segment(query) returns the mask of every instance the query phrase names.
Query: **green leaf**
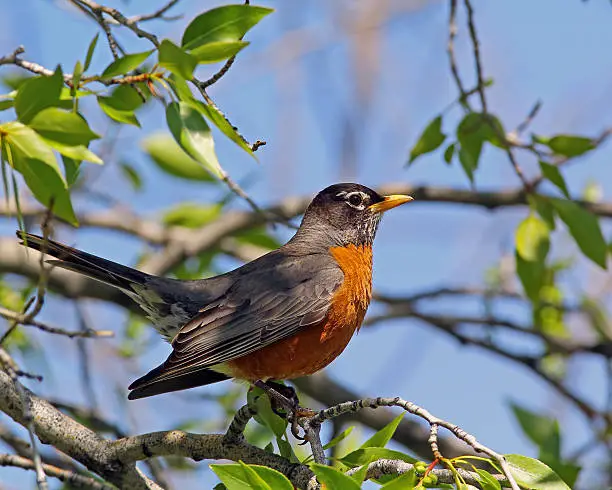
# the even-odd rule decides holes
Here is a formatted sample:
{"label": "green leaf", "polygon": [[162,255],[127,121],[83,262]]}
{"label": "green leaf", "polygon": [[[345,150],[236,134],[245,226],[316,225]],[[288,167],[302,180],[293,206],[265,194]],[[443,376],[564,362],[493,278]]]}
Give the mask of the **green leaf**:
{"label": "green leaf", "polygon": [[80,83],[81,77],[83,73],[83,67],[80,61],[77,61],[73,70],[72,87],[70,90],[71,97],[76,97],[77,89]]}
{"label": "green leaf", "polygon": [[415,471],[412,469],[407,472],[402,474],[396,478],[385,484],[381,488],[381,490],[412,490],[416,486],[417,480]]}
{"label": "green leaf", "polygon": [[61,143],[43,138],[44,141],[51,147],[56,150],[62,155],[75,160],[82,161],[87,161],[96,164],[103,164],[103,160],[86,147],[82,145],[72,146],[65,145]]}
{"label": "green leaf", "polygon": [[170,135],[162,133],[155,133],[142,140],[143,149],[147,152],[150,157],[161,169],[167,173],[184,179],[211,182],[215,182],[214,178],[197,162],[181,149],[181,148]]}
{"label": "green leaf", "polygon": [[153,52],[155,50],[149,50],[149,51],[138,53],[128,54],[114,61],[107,66],[101,76],[103,80],[111,78],[120,75],[125,75],[139,67]]}
{"label": "green leaf", "polygon": [[38,112],[32,119],[28,125],[47,140],[52,140],[67,146],[88,145],[93,140],[101,137],[92,131],[83,117],[72,112],[68,112],[55,107],[51,107]]}
{"label": "green leaf", "polygon": [[488,472],[482,469],[476,468],[475,470],[477,473],[479,478],[478,479],[482,490],[501,490],[501,485],[498,480],[497,480]]}
{"label": "green leaf", "polygon": [[571,135],[558,135],[551,138],[545,143],[554,153],[568,157],[574,157],[585,153],[595,148],[594,141],[590,138]]}
{"label": "green leaf", "polygon": [[135,89],[127,85],[122,85],[113,90],[110,96],[101,96],[97,98],[100,108],[112,119],[120,123],[131,124],[140,127],[140,124],[134,113],[138,108],[142,106],[143,102]]}
{"label": "green leaf", "polygon": [[139,173],[134,166],[126,162],[120,162],[120,168],[122,172],[130,182],[134,190],[138,191],[138,190],[142,189],[143,183]]}
{"label": "green leaf", "polygon": [[238,134],[235,129],[220,111],[216,107],[205,104],[199,101],[194,101],[194,107],[197,109],[222,132],[226,136],[250,155],[256,158],[249,145]]}
{"label": "green leaf", "polygon": [[550,231],[546,223],[531,213],[518,227],[515,236],[515,244],[516,252],[515,256],[516,264],[516,271],[528,297],[534,302],[539,301],[539,292],[542,287],[544,282],[545,264],[545,260],[550,247],[550,241],[549,237]]}
{"label": "green leaf", "polygon": [[540,448],[540,458],[548,458],[558,460],[561,456],[561,446],[559,429],[559,425],[557,421],[549,417],[544,416],[528,410],[512,402],[511,407],[525,435]]}
{"label": "green leaf", "polygon": [[184,48],[191,49],[209,43],[219,41],[239,41],[254,26],[262,19],[273,11],[273,9],[258,6],[246,5],[228,5],[209,10],[195,18],[185,29],[181,43]]}
{"label": "green leaf", "polygon": [[24,123],[28,124],[38,112],[49,107],[53,107],[59,105],[59,99],[63,84],[63,76],[61,68],[59,65],[53,75],[48,77],[44,76],[33,77],[24,82],[19,88],[15,100],[15,110],[19,120]]}
{"label": "green leaf", "polygon": [[503,127],[497,118],[489,114],[475,113],[468,113],[459,124],[457,128],[457,138],[460,145],[459,155],[459,159],[470,181],[473,182],[474,173],[478,167],[480,157],[483,146],[485,142],[489,142],[495,145],[499,145],[499,137],[504,134]]}
{"label": "green leaf", "polygon": [[99,36],[99,33],[97,33],[89,44],[84,64],[83,70],[86,71],[89,69],[95,49],[96,48]]}
{"label": "green leaf", "polygon": [[360,448],[377,447],[384,447],[389,441],[393,436],[398,426],[402,420],[405,415],[405,412],[402,412],[384,427],[377,432],[360,446]]}
{"label": "green leaf", "polygon": [[[223,465],[217,464],[211,464],[210,467],[229,490],[241,490],[245,489],[266,490],[287,490],[292,489],[291,483],[280,473],[269,468],[255,465],[247,465],[241,463],[239,464],[227,464]],[[272,487],[267,483],[272,483],[276,486]]]}
{"label": "green leaf", "polygon": [[250,43],[243,41],[218,41],[216,42],[208,43],[200,46],[194,49],[190,50],[190,55],[197,60],[197,63],[203,64],[220,62],[234,56]]}
{"label": "green leaf", "polygon": [[168,79],[175,94],[179,100],[185,102],[189,102],[193,104],[196,102],[193,96],[193,94],[186,81],[186,80],[179,76],[172,74]]}
{"label": "green leaf", "polygon": [[440,114],[430,122],[424,130],[417,142],[411,150],[408,164],[413,162],[415,159],[424,154],[432,152],[441,146],[444,141],[445,141],[446,137],[441,129],[442,125],[442,117]]}
{"label": "green leaf", "polygon": [[81,161],[70,158],[66,156],[62,155],[62,160],[64,167],[67,185],[68,187],[72,187],[78,179]]}
{"label": "green leaf", "polygon": [[0,112],[3,111],[10,109],[14,106],[14,100],[12,99],[8,99],[4,100],[0,100]]}
{"label": "green leaf", "polygon": [[326,444],[323,447],[324,450],[330,449],[338,444],[348,436],[352,432],[355,427],[353,426],[349,426],[348,428],[343,431],[338,435],[331,440]]}
{"label": "green leaf", "polygon": [[235,234],[234,237],[240,242],[254,245],[258,247],[270,249],[270,250],[278,248],[283,244],[271,235],[269,230],[265,227],[256,227]]}
{"label": "green leaf", "polygon": [[555,211],[548,197],[543,196],[535,194],[531,194],[527,196],[527,197],[531,207],[535,209],[539,215],[544,221],[551,231],[556,229],[555,220]]}
{"label": "green leaf", "polygon": [[517,229],[515,237],[516,250],[521,257],[526,261],[539,262],[543,262],[548,254],[550,243],[549,235],[550,233],[549,229],[545,222],[531,213],[525,220],[523,220]]}
{"label": "green leaf", "polygon": [[194,203],[185,202],[177,205],[165,212],[162,218],[162,222],[166,225],[175,226],[181,226],[191,228],[199,228],[213,221],[219,217],[222,208],[220,204],[205,205]]}
{"label": "green leaf", "polygon": [[453,156],[454,156],[456,147],[456,143],[453,143],[448,146],[447,147],[444,153],[444,161],[449,165],[451,164]]}
{"label": "green leaf", "polygon": [[411,463],[415,463],[417,460],[401,452],[382,447],[364,447],[351,452],[340,459],[341,462],[352,467],[364,465],[378,459],[396,459]]}
{"label": "green leaf", "polygon": [[273,490],[266,482],[254,469],[247,465],[242,462],[239,463],[243,470],[250,488],[256,490]]}
{"label": "green leaf", "polygon": [[585,256],[604,269],[606,269],[607,246],[602,233],[597,217],[592,213],[578,204],[569,200],[555,199],[551,199],[551,203],[555,208],[560,218],[567,226],[570,233]]}
{"label": "green leaf", "polygon": [[539,162],[539,163],[543,176],[560,189],[566,198],[570,199],[569,192],[567,186],[563,177],[558,167],[547,163],[542,161]]}
{"label": "green leaf", "polygon": [[41,160],[30,158],[24,156],[15,158],[16,169],[22,174],[27,185],[36,199],[42,204],[47,207],[52,206],[52,210],[55,215],[76,226],[78,223],[71,203],[69,194],[65,182],[58,172]]}
{"label": "green leaf", "polygon": [[540,461],[520,455],[514,454],[504,455],[510,467],[510,471],[518,483],[532,490],[570,490],[566,483],[549,467]]}
{"label": "green leaf", "polygon": [[324,485],[330,490],[340,489],[345,490],[360,490],[360,485],[350,477],[342,473],[337,469],[328,466],[317,464],[311,465],[311,469],[315,474],[319,482]]}
{"label": "green leaf", "polygon": [[183,149],[188,154],[195,160],[201,164],[213,175],[222,179],[224,173],[218,161],[214,148],[214,142],[208,125],[200,113],[188,104],[183,102],[175,102],[168,105],[166,111],[166,116],[169,129],[176,141]]}
{"label": "green leaf", "polygon": [[276,440],[279,450],[280,455],[284,458],[294,463],[300,463],[291,445],[287,440],[277,437]]}
{"label": "green leaf", "polygon": [[517,251],[515,252],[516,272],[527,295],[531,301],[535,303],[539,301],[539,294],[544,282],[544,278],[545,268],[543,263],[533,262],[527,261],[520,256]]}
{"label": "green leaf", "polygon": [[282,418],[273,412],[271,406],[269,397],[259,390],[250,390],[247,398],[249,405],[254,406],[256,412],[253,418],[261,425],[270,429],[277,438],[281,438],[284,434],[288,425],[287,420]]}
{"label": "green leaf", "polygon": [[160,66],[181,77],[186,80],[193,78],[193,72],[197,64],[197,60],[192,56],[166,38],[164,39],[159,48],[158,57]]}
{"label": "green leaf", "polygon": [[59,167],[57,161],[53,152],[46,142],[34,131],[30,128],[17,121],[13,121],[0,125],[0,133],[4,133],[5,140],[14,150],[19,152],[25,158],[30,158],[39,160],[52,168],[60,175]]}

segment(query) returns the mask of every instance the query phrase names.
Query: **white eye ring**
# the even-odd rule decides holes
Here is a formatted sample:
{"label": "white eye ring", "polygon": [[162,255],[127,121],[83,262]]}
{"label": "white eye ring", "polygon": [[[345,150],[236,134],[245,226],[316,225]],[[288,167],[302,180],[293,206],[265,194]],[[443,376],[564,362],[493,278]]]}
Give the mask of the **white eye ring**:
{"label": "white eye ring", "polygon": [[352,207],[359,210],[363,210],[367,207],[365,203],[368,197],[365,193],[358,191],[353,191],[355,192],[346,193],[344,197],[347,204]]}

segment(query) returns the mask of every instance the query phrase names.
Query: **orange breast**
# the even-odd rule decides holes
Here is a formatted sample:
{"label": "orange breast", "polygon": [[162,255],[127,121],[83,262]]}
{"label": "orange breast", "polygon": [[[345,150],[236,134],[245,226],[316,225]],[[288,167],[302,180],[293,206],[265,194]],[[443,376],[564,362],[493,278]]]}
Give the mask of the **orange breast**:
{"label": "orange breast", "polygon": [[350,245],[346,247],[331,247],[330,252],[341,268],[344,274],[344,281],[334,295],[326,319],[318,324],[305,328],[296,335],[263,348],[246,356],[234,360],[228,363],[228,370],[234,377],[251,381],[273,379],[290,379],[314,373],[325,367],[337,357],[345,348],[355,331],[360,327],[371,299],[372,289],[372,250],[370,246],[358,246]]}

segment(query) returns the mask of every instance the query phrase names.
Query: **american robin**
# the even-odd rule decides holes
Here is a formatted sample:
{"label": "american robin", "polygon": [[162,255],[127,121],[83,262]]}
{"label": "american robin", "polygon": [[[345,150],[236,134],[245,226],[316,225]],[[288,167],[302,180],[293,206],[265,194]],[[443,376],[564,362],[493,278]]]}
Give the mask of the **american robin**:
{"label": "american robin", "polygon": [[297,232],[284,246],[230,272],[208,279],[184,281],[149,275],[139,271],[35,235],[18,233],[24,244],[59,259],[48,261],[57,266],[80,273],[118,288],[140,305],[159,332],[172,344],[173,350],[165,362],[131,384],[128,399],[134,399],[206,385],[231,378],[245,380],[259,386],[315,373],[329,364],[344,350],[354,333],[361,325],[370,302],[372,289],[372,246],[380,219],[385,211],[412,200],[411,196],[399,195],[382,196],[367,187],[352,183],[331,185],[319,193],[309,205]]}

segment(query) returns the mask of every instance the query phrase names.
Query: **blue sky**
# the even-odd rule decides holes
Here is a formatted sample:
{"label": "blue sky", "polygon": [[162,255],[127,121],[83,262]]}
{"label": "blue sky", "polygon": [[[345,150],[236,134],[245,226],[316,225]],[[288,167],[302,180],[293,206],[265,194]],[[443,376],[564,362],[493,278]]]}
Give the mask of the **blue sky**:
{"label": "blue sky", "polygon": [[[241,54],[231,72],[209,92],[248,139],[266,139],[269,144],[258,151],[259,164],[221,138],[216,141],[220,161],[234,177],[249,184],[249,191],[261,205],[292,194],[311,194],[345,177],[370,186],[390,182],[469,188],[468,183],[459,166],[447,167],[438,153],[423,158],[407,170],[404,165],[409,150],[425,125],[457,97],[446,57],[448,7],[446,2],[413,2],[415,8],[398,14],[384,25],[371,103],[366,111],[356,103],[351,50],[343,26],[356,7],[354,2],[299,1],[263,2],[278,10],[248,34],[252,44]],[[486,75],[496,81],[488,91],[489,108],[510,128],[520,123],[537,99],[544,104],[531,129],[539,134],[574,133],[594,135],[610,123],[612,65],[607,63],[612,37],[612,8],[603,0],[485,2],[474,1]],[[547,409],[561,417],[569,449],[584,444],[584,420],[525,370],[474,348],[467,348],[421,324],[404,320],[363,330],[329,369],[330,375],[359,392],[371,395],[401,395],[462,426],[499,452],[535,454],[513,421],[506,402],[512,399],[535,409]],[[414,202],[384,217],[375,248],[375,288],[388,294],[405,294],[445,284],[482,284],[485,271],[512,247],[514,227],[526,215],[523,208],[492,213],[476,208]],[[20,43],[26,47],[25,58],[51,67],[60,62],[67,72],[84,54],[97,26],[60,1],[3,2],[0,20],[0,54],[11,52]],[[220,189],[172,179],[155,170],[133,143],[153,130],[166,130],[161,108],[152,106],[142,113],[143,130],[122,129],[116,154],[136,165],[145,177],[145,190],[135,195],[121,179],[114,159],[95,181],[94,187],[132,203],[139,213],[152,216],[182,199],[205,203],[223,194]],[[127,405],[136,431],[172,429],[184,415],[204,417],[212,408],[192,394],[177,398],[171,395]],[[165,358],[169,347],[157,340],[132,369],[103,364],[112,344],[95,341],[96,382],[124,390],[103,404],[108,414],[123,413],[125,387],[136,376]],[[52,376],[35,390],[60,397],[83,396],[64,389],[79,382],[69,340],[37,336],[44,343]],[[135,240],[116,234],[86,230],[62,236],[84,249],[124,263],[134,262],[139,250]],[[572,191],[578,196],[586,184],[596,179],[607,196],[611,190],[610,150],[606,148],[573,164],[565,174]],[[487,149],[475,180],[478,189],[509,189],[519,185],[508,162],[499,150]],[[218,3],[184,0],[172,11],[186,16],[177,23],[152,22],[146,26],[161,36],[178,40],[187,20]],[[595,395],[604,391],[601,366],[585,358],[574,366],[582,391]],[[120,329],[124,322],[123,310],[92,303],[87,306],[99,329]],[[466,85],[471,86],[475,76],[462,14],[456,52]],[[358,128],[351,175],[339,168],[343,126],[348,123]],[[574,293],[601,281],[602,275],[586,263],[572,279]],[[74,316],[66,317],[65,302],[50,302],[41,317],[51,322],[73,326]],[[12,488],[31,488],[33,476],[2,468],[0,476]],[[287,62],[291,38],[280,38],[293,29],[305,35],[298,47],[304,54]],[[159,2],[112,2],[128,14],[152,10]],[[101,36],[92,69],[101,70],[111,59]],[[127,33],[119,36],[129,52],[141,51],[149,46]],[[434,310],[478,310],[478,304],[432,303]],[[98,111],[90,111],[92,128],[104,132],[109,126]],[[445,129],[451,132],[462,114],[456,109],[445,116]],[[531,175],[538,164],[523,155],[521,163]],[[566,239],[559,247],[559,254],[576,254]],[[0,234],[9,235],[16,224],[0,222]],[[100,204],[76,200],[81,208],[94,209]],[[502,312],[524,319],[522,310]],[[52,353],[68,352],[60,364]]]}

